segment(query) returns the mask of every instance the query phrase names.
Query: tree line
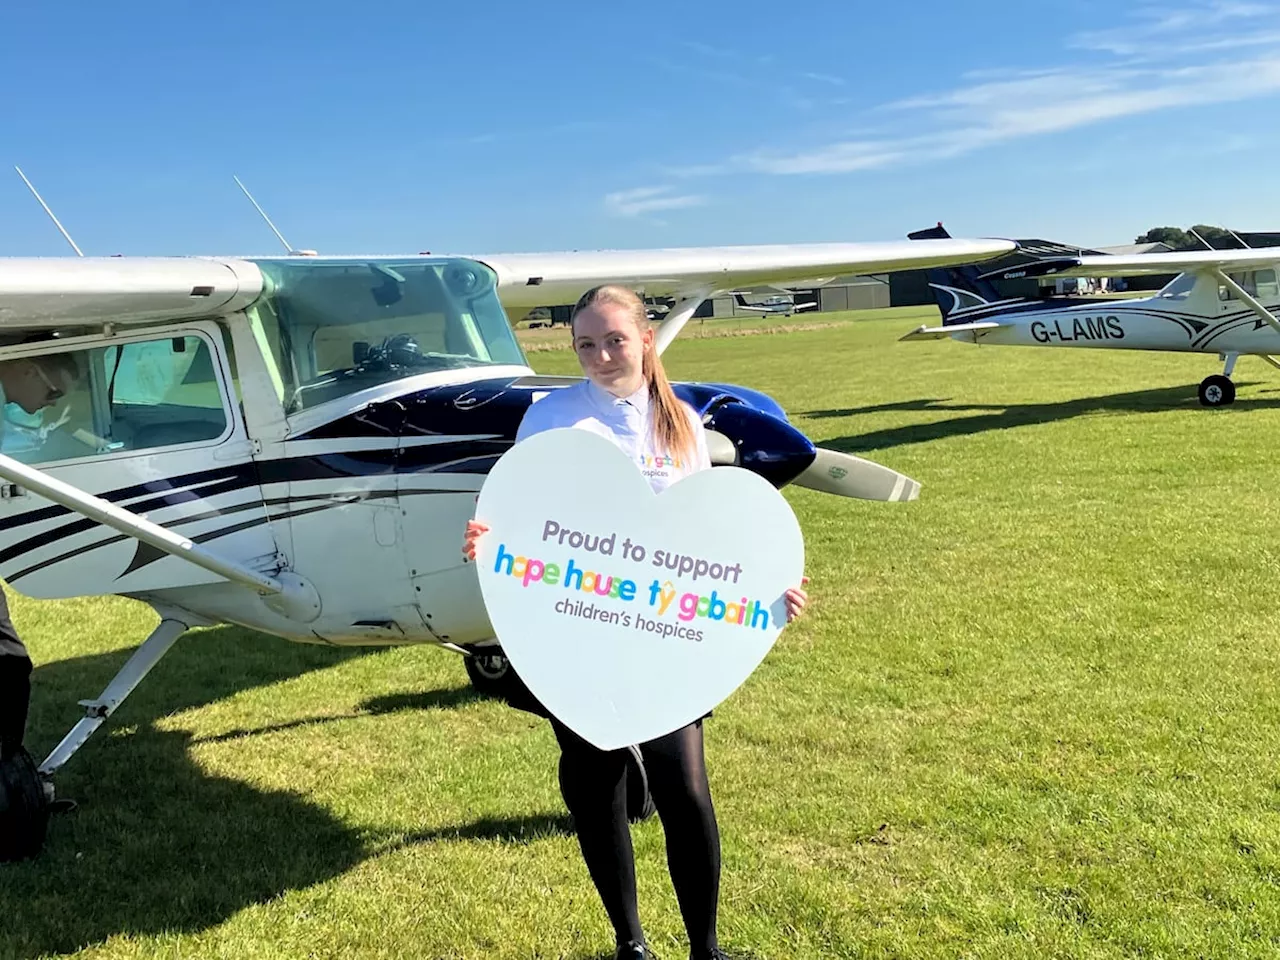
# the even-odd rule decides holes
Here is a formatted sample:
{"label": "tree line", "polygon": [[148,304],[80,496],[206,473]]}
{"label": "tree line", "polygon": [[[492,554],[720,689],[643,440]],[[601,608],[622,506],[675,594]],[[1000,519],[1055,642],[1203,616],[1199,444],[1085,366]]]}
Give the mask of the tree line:
{"label": "tree line", "polygon": [[1214,249],[1243,249],[1249,246],[1271,245],[1276,241],[1252,239],[1246,244],[1228,229],[1197,223],[1188,230],[1176,227],[1156,227],[1135,238],[1135,243],[1147,243],[1162,242],[1167,244],[1175,251],[1206,249],[1205,244],[1192,233],[1197,234]]}

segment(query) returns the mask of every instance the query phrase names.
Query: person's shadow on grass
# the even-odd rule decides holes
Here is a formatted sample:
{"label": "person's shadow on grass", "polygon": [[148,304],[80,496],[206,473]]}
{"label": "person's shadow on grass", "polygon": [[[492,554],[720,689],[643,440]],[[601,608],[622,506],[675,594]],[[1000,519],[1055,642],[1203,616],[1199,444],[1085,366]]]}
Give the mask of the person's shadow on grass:
{"label": "person's shadow on grass", "polygon": [[[1154,413],[1182,409],[1202,409],[1207,416],[1280,408],[1280,398],[1249,397],[1217,410],[1204,409],[1199,404],[1195,385],[1124,392],[1057,402],[998,405],[966,403],[937,398],[837,409],[819,409],[800,412],[796,416],[817,419],[840,418],[865,414],[898,411],[940,412],[962,414],[946,419],[900,426],[819,441],[820,446],[847,453],[861,453],[1008,428],[1051,423],[1087,415],[1111,412]],[[1243,388],[1254,384],[1240,380],[1237,386]]]}

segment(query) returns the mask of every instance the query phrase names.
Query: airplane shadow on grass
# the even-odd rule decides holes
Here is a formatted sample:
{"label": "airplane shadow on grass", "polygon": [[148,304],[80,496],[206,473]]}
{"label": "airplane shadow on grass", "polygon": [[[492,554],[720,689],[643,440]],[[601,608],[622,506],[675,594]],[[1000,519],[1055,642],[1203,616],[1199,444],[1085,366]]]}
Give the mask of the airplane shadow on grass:
{"label": "airplane shadow on grass", "polygon": [[[797,415],[815,419],[833,418],[898,411],[961,413],[966,415],[944,420],[902,426],[821,441],[821,446],[847,453],[866,452],[954,437],[968,436],[992,430],[1051,423],[1102,412],[1158,413],[1178,409],[1203,409],[1207,416],[1280,408],[1280,398],[1240,398],[1230,406],[1216,410],[1201,408],[1198,401],[1196,385],[1190,385],[1128,392],[1056,402],[1002,405],[953,403],[946,399],[934,398],[850,408],[806,411]],[[1254,385],[1241,381],[1236,385],[1241,388]]]}
{"label": "airplane shadow on grass", "polygon": [[[58,777],[59,793],[82,801],[74,814],[53,817],[45,850],[36,861],[0,865],[0,899],[6,915],[0,927],[0,956],[22,958],[77,951],[115,936],[204,931],[243,909],[331,879],[388,848],[297,793],[259,788],[202,771],[190,757],[192,738],[188,732],[157,729],[156,722],[167,715],[339,664],[374,651],[297,644],[226,626],[184,638]],[[44,664],[35,669],[27,744],[40,759],[79,717],[76,701],[98,693],[131,653],[125,650]],[[563,817],[549,816],[481,820],[424,833],[395,844],[501,838],[520,843],[570,829]],[[463,689],[382,698],[371,703],[376,712],[457,705],[471,698]]]}

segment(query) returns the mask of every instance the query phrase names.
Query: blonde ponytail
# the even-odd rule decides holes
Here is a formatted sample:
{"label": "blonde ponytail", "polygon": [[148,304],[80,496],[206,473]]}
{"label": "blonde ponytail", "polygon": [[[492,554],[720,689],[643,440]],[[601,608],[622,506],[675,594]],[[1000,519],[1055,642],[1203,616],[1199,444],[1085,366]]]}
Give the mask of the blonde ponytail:
{"label": "blonde ponytail", "polygon": [[[685,407],[672,390],[660,357],[655,348],[645,351],[642,363],[642,373],[648,385],[650,401],[653,411],[653,439],[672,457],[692,457],[696,450],[694,430]],[[612,303],[627,308],[641,333],[650,328],[650,322],[643,301],[633,290],[619,285],[607,284],[593,288],[582,295],[572,311],[570,325],[572,330],[573,320],[580,311],[599,303]]]}

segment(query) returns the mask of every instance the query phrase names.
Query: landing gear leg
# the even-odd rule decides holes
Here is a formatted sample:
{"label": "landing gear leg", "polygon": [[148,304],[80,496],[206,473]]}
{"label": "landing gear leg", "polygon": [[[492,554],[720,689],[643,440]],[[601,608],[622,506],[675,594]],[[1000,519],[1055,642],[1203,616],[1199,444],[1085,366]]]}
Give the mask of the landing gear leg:
{"label": "landing gear leg", "polygon": [[39,767],[41,776],[49,778],[71,758],[89,738],[116,710],[189,627],[188,623],[165,617],[148,638],[134,653],[108,685],[97,700],[79,702],[86,711],[86,716],[80,720]]}
{"label": "landing gear leg", "polygon": [[1220,355],[1225,362],[1223,375],[1213,375],[1206,378],[1200,384],[1198,394],[1201,405],[1208,407],[1217,407],[1229,405],[1234,402],[1236,391],[1235,385],[1230,378],[1239,355],[1235,353],[1228,353]]}

